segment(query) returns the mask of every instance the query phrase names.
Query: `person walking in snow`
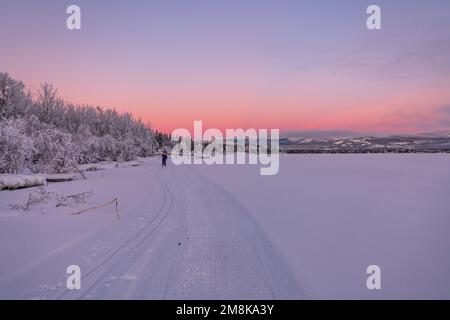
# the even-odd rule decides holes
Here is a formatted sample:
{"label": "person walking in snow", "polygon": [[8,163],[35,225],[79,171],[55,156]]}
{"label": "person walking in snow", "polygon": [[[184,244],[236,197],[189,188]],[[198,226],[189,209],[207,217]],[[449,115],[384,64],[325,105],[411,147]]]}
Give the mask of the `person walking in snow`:
{"label": "person walking in snow", "polygon": [[167,162],[168,154],[167,156],[167,152],[168,151],[164,150],[162,156],[162,167],[165,167]]}

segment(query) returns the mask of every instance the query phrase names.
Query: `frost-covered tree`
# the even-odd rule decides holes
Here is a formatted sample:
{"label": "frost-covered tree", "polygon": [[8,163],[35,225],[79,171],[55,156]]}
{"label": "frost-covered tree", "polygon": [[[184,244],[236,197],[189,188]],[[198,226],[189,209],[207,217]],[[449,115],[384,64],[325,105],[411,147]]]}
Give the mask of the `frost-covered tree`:
{"label": "frost-covered tree", "polygon": [[[151,128],[140,120],[135,118],[129,113],[120,114],[116,110],[86,105],[77,105],[59,98],[56,90],[51,84],[43,83],[34,102],[29,93],[25,93],[25,88],[22,82],[14,80],[6,73],[0,73],[0,120],[3,130],[1,141],[8,141],[0,150],[3,154],[0,172],[6,172],[15,171],[27,168],[37,172],[63,172],[71,170],[78,164],[90,163],[107,160],[120,161],[132,160],[137,157],[150,156],[163,143],[166,136],[161,134],[156,135]],[[11,141],[11,136],[18,136],[17,142],[27,138],[25,146],[31,147],[23,150],[16,149],[19,155],[17,159],[4,155],[5,151],[20,147],[20,143],[16,145]],[[22,122],[11,121],[18,118],[22,119]]]}
{"label": "frost-covered tree", "polygon": [[0,117],[10,117],[18,115],[24,115],[31,104],[31,96],[29,93],[25,93],[25,88],[24,84],[20,81],[15,80],[10,77],[8,73],[4,73],[0,72]]}
{"label": "frost-covered tree", "polygon": [[37,121],[35,117],[32,116],[27,119],[27,128],[29,136],[33,138],[33,152],[30,167],[34,172],[49,173],[61,173],[71,171],[78,165],[79,151],[79,146],[72,141],[72,135],[51,125]]}
{"label": "frost-covered tree", "polygon": [[26,166],[27,162],[31,160],[34,150],[34,145],[33,140],[27,133],[27,122],[23,119],[11,119],[0,121],[0,172],[7,173],[17,173]]}

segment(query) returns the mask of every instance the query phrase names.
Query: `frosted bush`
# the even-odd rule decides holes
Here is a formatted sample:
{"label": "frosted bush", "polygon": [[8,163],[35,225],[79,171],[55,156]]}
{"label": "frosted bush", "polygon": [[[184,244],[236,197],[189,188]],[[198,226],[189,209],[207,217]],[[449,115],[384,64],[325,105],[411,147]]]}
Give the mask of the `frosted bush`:
{"label": "frosted bush", "polygon": [[17,173],[22,169],[26,167],[33,154],[33,142],[31,138],[26,135],[26,121],[19,119],[0,120],[0,173]]}
{"label": "frosted bush", "polygon": [[1,124],[0,141],[0,173],[16,172],[28,168],[36,172],[49,173],[62,173],[70,171],[78,164],[94,163],[107,160],[120,161],[128,161],[141,157],[153,155],[154,151],[159,145],[170,142],[170,136],[152,131],[149,125],[137,120],[129,113],[120,114],[114,110],[86,105],[75,105],[58,97],[56,89],[50,84],[44,83],[36,99],[32,100],[30,94],[25,92],[24,84],[11,78],[8,74],[0,72],[0,120]]}
{"label": "frosted bush", "polygon": [[79,151],[77,146],[72,143],[72,137],[70,134],[49,126],[47,128],[39,130],[34,137],[34,150],[32,167],[34,172],[49,173],[63,173],[73,170],[74,166],[78,165],[78,159]]}

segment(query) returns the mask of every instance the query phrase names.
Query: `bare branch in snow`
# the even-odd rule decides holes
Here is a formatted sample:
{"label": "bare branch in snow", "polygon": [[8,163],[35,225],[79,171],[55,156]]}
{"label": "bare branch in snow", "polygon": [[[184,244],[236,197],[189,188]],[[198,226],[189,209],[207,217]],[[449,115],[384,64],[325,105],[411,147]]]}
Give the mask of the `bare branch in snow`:
{"label": "bare branch in snow", "polygon": [[118,210],[118,199],[116,198],[111,201],[103,205],[96,206],[88,208],[83,209],[77,212],[71,213],[73,215],[77,215],[90,211],[98,209],[105,207],[114,203],[115,205],[115,209],[117,220],[120,221],[120,218]]}
{"label": "bare branch in snow", "polygon": [[37,191],[30,193],[27,200],[24,204],[16,204],[10,205],[11,208],[15,210],[22,210],[26,212],[30,211],[30,207],[38,204],[47,203],[48,200],[52,197],[52,193],[47,191],[44,187],[40,187]]}
{"label": "bare branch in snow", "polygon": [[56,197],[56,207],[66,206],[65,207],[71,206],[75,204],[79,204],[84,203],[95,194],[93,192],[91,189],[90,191],[66,196],[63,194],[57,194]]}

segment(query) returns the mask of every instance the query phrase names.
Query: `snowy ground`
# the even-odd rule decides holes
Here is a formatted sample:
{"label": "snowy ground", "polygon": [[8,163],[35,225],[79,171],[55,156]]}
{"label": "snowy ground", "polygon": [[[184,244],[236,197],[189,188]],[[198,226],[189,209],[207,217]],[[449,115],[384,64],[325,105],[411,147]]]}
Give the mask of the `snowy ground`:
{"label": "snowy ground", "polygon": [[[450,156],[445,154],[368,154],[326,155],[287,155],[282,157],[279,174],[275,176],[258,176],[258,168],[249,166],[197,167],[198,172],[230,191],[254,217],[275,245],[282,252],[295,276],[311,297],[316,298],[409,299],[450,298]],[[382,290],[368,290],[366,286],[366,267],[373,264],[380,265]]]}
{"label": "snowy ground", "polygon": [[[90,173],[90,179],[49,185],[47,189],[53,192],[78,193],[92,189],[95,195],[84,207],[108,202],[115,197],[119,198],[120,221],[116,221],[114,209],[108,207],[79,215],[69,215],[75,208],[56,208],[49,203],[40,208],[35,207],[27,213],[12,211],[8,205],[24,201],[32,189],[0,192],[0,227],[0,298],[61,299],[88,298],[161,298],[165,299],[228,298],[245,299],[262,298],[301,298],[305,296],[266,236],[239,203],[220,188],[200,176],[190,167],[178,167],[170,166],[162,170],[158,161],[151,161],[142,166],[133,168],[122,168]],[[68,265],[80,265],[82,272],[82,288],[78,291],[68,291],[65,287],[65,271]]]}
{"label": "snowy ground", "polygon": [[[24,202],[35,188],[0,192],[0,298],[7,299],[145,298],[180,299],[328,298],[450,298],[450,196],[450,170],[448,155],[282,155],[279,174],[275,176],[260,176],[257,166],[172,166],[162,169],[157,159],[145,162],[142,166],[121,168],[88,173],[89,179],[49,184],[46,189],[51,192],[70,194],[93,190],[94,195],[85,203],[70,207],[55,207],[53,201],[33,207],[27,212],[12,210],[9,205]],[[366,288],[366,267],[371,264],[380,265],[382,272],[382,290],[372,292]],[[69,291],[65,287],[67,265],[80,265],[82,274],[82,290]],[[69,215],[79,209],[109,202],[116,196],[119,200],[120,222],[116,219],[114,205],[77,215]]]}

